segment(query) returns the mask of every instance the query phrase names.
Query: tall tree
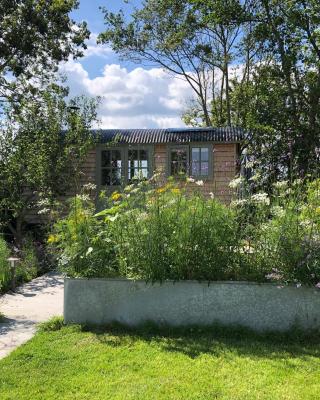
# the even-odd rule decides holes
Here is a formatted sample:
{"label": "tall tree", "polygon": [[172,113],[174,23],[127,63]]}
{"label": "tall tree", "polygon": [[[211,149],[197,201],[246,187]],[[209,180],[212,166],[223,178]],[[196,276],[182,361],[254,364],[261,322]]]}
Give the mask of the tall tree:
{"label": "tall tree", "polygon": [[[30,210],[38,210],[38,203],[42,198],[51,203],[60,196],[64,196],[70,190],[77,192],[82,163],[93,140],[90,129],[96,118],[96,100],[82,97],[74,99],[68,105],[64,99],[65,91],[52,84],[41,96],[40,100],[20,104],[18,112],[9,105],[1,121],[0,146],[0,223],[10,229],[18,246],[21,242],[22,235],[26,221],[26,216]],[[79,106],[78,111],[72,109]]]}
{"label": "tall tree", "polygon": [[0,97],[12,98],[16,101],[29,92],[34,92],[41,86],[40,82],[47,77],[48,73],[56,70],[59,62],[65,60],[70,56],[78,57],[82,55],[82,50],[86,47],[84,41],[90,36],[85,22],[77,23],[70,18],[70,12],[78,7],[79,3],[77,0],[47,0],[43,1],[35,0],[0,0]]}
{"label": "tall tree", "polygon": [[128,23],[123,13],[113,14],[104,9],[106,29],[99,37],[99,41],[109,43],[123,58],[139,62],[152,63],[186,80],[196,94],[183,118],[188,125],[234,125],[241,126],[251,132],[245,145],[265,178],[265,182],[281,178],[291,179],[295,176],[308,174],[319,167],[320,97],[320,6],[319,0],[186,0],[146,0],[141,8],[133,12]]}
{"label": "tall tree", "polygon": [[320,5],[318,1],[286,0],[263,0],[255,2],[251,18],[254,22],[254,37],[259,46],[259,52],[260,62],[254,65],[250,78],[245,88],[235,90],[235,95],[238,108],[239,124],[256,132],[251,141],[251,153],[255,153],[258,162],[263,168],[265,177],[274,176],[275,179],[281,177],[289,178],[314,172],[319,166],[318,153],[320,146]]}
{"label": "tall tree", "polygon": [[[210,2],[199,0],[147,0],[140,9],[134,11],[129,22],[125,21],[124,12],[115,14],[104,8],[104,16],[107,30],[99,35],[99,41],[103,43],[110,43],[113,49],[121,55],[124,59],[159,66],[169,72],[186,80],[194,91],[195,97],[194,109],[197,109],[204,125],[210,126],[217,120],[219,125],[230,125],[232,121],[231,113],[229,72],[235,59],[237,47],[241,38],[243,6],[239,0],[217,0]],[[213,117],[212,106],[217,90],[219,84],[219,102],[214,102],[217,116]]]}

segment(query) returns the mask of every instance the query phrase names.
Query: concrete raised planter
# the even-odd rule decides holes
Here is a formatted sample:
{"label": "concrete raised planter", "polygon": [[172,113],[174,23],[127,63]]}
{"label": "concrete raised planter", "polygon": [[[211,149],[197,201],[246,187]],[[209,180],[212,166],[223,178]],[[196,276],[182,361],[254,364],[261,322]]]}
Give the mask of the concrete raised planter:
{"label": "concrete raised planter", "polygon": [[201,283],[193,281],[167,282],[160,284],[147,284],[142,281],[133,281],[122,279],[66,279],[65,280],[64,316],[65,323],[107,324],[115,321],[132,326],[140,324],[146,321],[152,321],[158,324],[168,324],[174,326],[178,326],[195,324],[200,325],[209,325],[216,322],[227,325],[242,325],[259,331],[268,330],[274,330],[285,331],[296,325],[305,330],[320,328],[320,290],[315,288],[299,287],[291,286],[280,288],[276,285],[241,282],[221,282]]}

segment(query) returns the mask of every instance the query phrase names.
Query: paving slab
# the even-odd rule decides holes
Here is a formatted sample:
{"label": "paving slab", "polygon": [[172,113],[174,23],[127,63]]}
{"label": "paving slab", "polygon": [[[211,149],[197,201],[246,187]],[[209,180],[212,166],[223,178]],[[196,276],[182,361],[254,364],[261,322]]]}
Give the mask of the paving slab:
{"label": "paving slab", "polygon": [[36,331],[36,325],[49,319],[54,316],[58,316],[63,314],[63,292],[64,280],[62,276],[56,273],[52,272],[35,279],[17,288],[15,292],[11,292],[0,297],[0,311],[5,317],[4,322],[0,323],[0,359],[7,355],[16,348],[27,341],[32,338]]}

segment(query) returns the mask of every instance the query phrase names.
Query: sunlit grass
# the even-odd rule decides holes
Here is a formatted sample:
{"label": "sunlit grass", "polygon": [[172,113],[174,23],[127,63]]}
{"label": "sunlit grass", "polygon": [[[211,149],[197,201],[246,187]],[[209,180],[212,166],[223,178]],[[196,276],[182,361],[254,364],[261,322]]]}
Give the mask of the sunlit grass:
{"label": "sunlit grass", "polygon": [[43,328],[31,341],[0,362],[0,386],[1,400],[22,399],[40,400],[53,399],[127,399],[199,399],[203,400],[222,399],[319,399],[320,381],[320,340],[317,336],[307,339],[292,335],[268,335],[260,336],[244,330],[226,330],[218,327],[205,330],[196,328],[184,330],[156,329],[148,326],[131,332],[118,326],[104,330],[85,330],[78,326],[65,327],[57,320]]}

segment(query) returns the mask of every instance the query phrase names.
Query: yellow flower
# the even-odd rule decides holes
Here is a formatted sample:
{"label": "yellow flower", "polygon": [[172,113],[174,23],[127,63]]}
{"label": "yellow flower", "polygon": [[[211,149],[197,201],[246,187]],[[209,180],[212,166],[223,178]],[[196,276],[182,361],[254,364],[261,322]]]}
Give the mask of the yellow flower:
{"label": "yellow flower", "polygon": [[319,214],[320,216],[320,207],[317,207],[316,210],[316,214]]}
{"label": "yellow flower", "polygon": [[114,192],[111,197],[111,198],[113,201],[117,201],[121,199],[121,194],[117,192]]}
{"label": "yellow flower", "polygon": [[178,188],[174,188],[170,191],[174,194],[180,194],[181,192],[182,191]]}
{"label": "yellow flower", "polygon": [[162,193],[166,191],[166,187],[161,187],[157,189],[156,192],[158,193]]}
{"label": "yellow flower", "polygon": [[49,235],[47,242],[50,244],[58,242],[58,240],[59,240],[57,235],[50,234],[52,235]]}

